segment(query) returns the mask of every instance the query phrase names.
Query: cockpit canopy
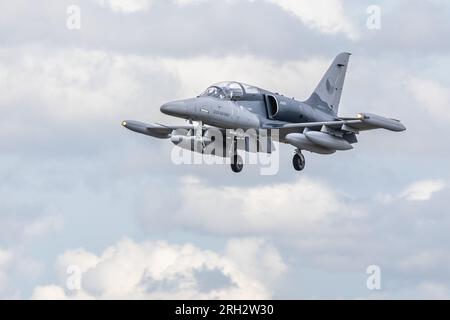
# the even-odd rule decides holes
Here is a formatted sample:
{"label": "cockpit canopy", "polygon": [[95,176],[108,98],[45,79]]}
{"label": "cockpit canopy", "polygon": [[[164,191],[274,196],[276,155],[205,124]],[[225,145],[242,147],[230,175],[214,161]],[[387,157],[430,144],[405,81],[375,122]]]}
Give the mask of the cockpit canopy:
{"label": "cockpit canopy", "polygon": [[233,100],[239,99],[246,95],[251,94],[260,94],[260,89],[256,87],[241,83],[237,82],[220,82],[209,87],[199,96],[207,96],[216,98],[220,99]]}

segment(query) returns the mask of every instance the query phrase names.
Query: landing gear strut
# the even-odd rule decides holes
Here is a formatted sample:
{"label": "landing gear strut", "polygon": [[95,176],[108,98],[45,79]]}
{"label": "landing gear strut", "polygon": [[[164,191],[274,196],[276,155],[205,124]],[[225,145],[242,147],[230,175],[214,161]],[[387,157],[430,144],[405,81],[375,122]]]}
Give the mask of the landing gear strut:
{"label": "landing gear strut", "polygon": [[297,171],[302,171],[305,167],[305,158],[301,152],[300,150],[296,150],[296,154],[294,156],[292,161],[293,163],[294,169]]}

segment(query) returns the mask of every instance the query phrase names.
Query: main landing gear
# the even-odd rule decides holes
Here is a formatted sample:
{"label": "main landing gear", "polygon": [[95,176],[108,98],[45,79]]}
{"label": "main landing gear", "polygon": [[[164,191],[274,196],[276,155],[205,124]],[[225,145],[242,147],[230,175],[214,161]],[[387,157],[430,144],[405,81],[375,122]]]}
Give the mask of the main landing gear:
{"label": "main landing gear", "polygon": [[302,171],[305,167],[305,156],[300,152],[302,151],[297,149],[292,161],[293,162],[293,166],[296,171]]}

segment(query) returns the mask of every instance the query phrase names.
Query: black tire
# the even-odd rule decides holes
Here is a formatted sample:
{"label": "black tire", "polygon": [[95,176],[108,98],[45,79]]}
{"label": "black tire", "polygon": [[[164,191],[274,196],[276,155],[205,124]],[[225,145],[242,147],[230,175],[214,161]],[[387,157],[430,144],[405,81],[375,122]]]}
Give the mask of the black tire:
{"label": "black tire", "polygon": [[301,154],[295,154],[293,158],[293,165],[295,170],[298,171],[302,171],[305,167],[305,159],[303,155],[303,154],[299,153]]}
{"label": "black tire", "polygon": [[239,173],[243,170],[243,166],[244,166],[242,157],[238,155],[234,155],[232,159],[231,168],[234,173]]}

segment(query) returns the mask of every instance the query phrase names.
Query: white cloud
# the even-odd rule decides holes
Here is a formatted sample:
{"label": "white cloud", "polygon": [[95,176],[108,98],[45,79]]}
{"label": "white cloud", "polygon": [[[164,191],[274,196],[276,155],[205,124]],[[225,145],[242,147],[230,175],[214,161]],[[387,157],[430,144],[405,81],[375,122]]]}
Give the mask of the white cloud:
{"label": "white cloud", "polygon": [[400,197],[413,201],[425,201],[431,199],[432,195],[437,192],[441,191],[446,185],[445,181],[437,179],[439,180],[429,180],[419,181],[414,183],[405,189],[400,195]]}
{"label": "white cloud", "polygon": [[408,88],[418,102],[420,106],[426,110],[430,115],[433,118],[437,121],[442,122],[442,121],[447,122],[450,120],[450,113],[447,111],[450,104],[450,91],[448,87],[446,87],[435,80],[418,78],[411,78],[408,83]]}
{"label": "white cloud", "polygon": [[[271,291],[264,278],[273,279],[278,277],[286,270],[286,266],[274,247],[259,239],[232,240],[228,245],[225,254],[200,249],[190,244],[180,245],[172,245],[165,242],[145,242],[137,243],[129,239],[125,239],[108,248],[99,256],[83,250],[68,251],[59,257],[56,264],[59,274],[63,276],[69,265],[78,265],[82,271],[82,291],[71,292],[64,289],[65,279],[61,279],[62,285],[37,286],[31,298],[38,299],[84,299],[88,298],[167,299],[266,299],[271,297]],[[210,276],[219,276],[225,280],[223,284],[209,281],[207,289],[202,287],[202,279]]]}
{"label": "white cloud", "polygon": [[210,1],[208,0],[173,0],[176,4],[181,6],[190,5],[200,4],[199,3]]}
{"label": "white cloud", "polygon": [[0,295],[3,295],[6,290],[7,290],[8,284],[7,270],[10,266],[12,264],[13,258],[14,256],[12,251],[10,250],[5,250],[0,248]]}
{"label": "white cloud", "polygon": [[405,272],[414,272],[418,274],[421,274],[437,272],[443,267],[447,270],[450,265],[450,255],[447,250],[437,249],[428,249],[430,250],[417,251],[411,254],[404,257],[399,261],[398,266],[399,269]]}
{"label": "white cloud", "polygon": [[[433,227],[433,222],[429,222],[429,216],[417,214],[416,220],[404,223],[404,218],[411,214],[410,199],[423,199],[431,196],[430,192],[418,191],[410,186],[418,185],[427,188],[428,184],[421,181],[405,188],[408,192],[398,192],[391,196],[373,197],[354,199],[347,197],[334,187],[306,176],[302,176],[290,183],[282,183],[252,186],[219,186],[207,183],[195,177],[184,177],[180,182],[180,190],[176,191],[177,205],[168,207],[164,204],[166,212],[171,211],[170,217],[158,216],[160,209],[153,201],[144,206],[145,213],[154,221],[158,219],[174,228],[178,227],[198,233],[203,232],[210,235],[249,236],[269,237],[278,244],[292,249],[303,258],[307,266],[325,270],[352,270],[376,263],[396,272],[430,275],[429,271],[437,265],[433,262],[428,264],[421,270],[417,259],[427,258],[410,256],[410,240],[406,241],[404,233],[397,234],[394,226],[400,225],[411,233],[419,227],[421,233]],[[426,252],[436,247],[418,240],[414,250]],[[383,238],[389,238],[394,244],[387,246]],[[431,258],[442,259],[442,254],[438,252]],[[376,254],[381,250],[383,254]]]}
{"label": "white cloud", "polygon": [[[113,54],[94,50],[60,50],[50,54],[42,48],[31,47],[26,50],[0,52],[0,84],[3,88],[0,101],[4,114],[9,120],[0,129],[0,135],[28,140],[45,132],[42,126],[23,126],[24,122],[35,113],[39,114],[40,124],[50,121],[57,124],[84,126],[96,119],[100,119],[102,124],[115,121],[119,124],[123,116],[132,116],[157,122],[166,119],[158,110],[161,104],[170,100],[195,96],[211,84],[225,80],[236,80],[278,91],[287,95],[295,95],[299,99],[306,98],[312,91],[329,64],[331,58],[323,59],[314,58],[304,61],[287,61],[282,63],[249,55],[241,56],[228,56],[223,58],[197,57],[181,59],[167,58],[145,58],[132,55]],[[25,97],[33,97],[33,102],[24,101]],[[7,62],[14,56],[14,63]]]}
{"label": "white cloud", "polygon": [[21,248],[13,247],[4,249],[0,248],[0,298],[5,299],[16,299],[21,297],[20,289],[13,279],[19,278],[23,280],[26,279],[33,279],[37,278],[42,270],[42,265],[33,259],[24,255]]}
{"label": "white cloud", "polygon": [[[226,249],[226,255],[239,266],[241,271],[247,274],[255,276],[262,283],[270,283],[279,279],[280,276],[287,271],[287,267],[276,248],[262,239],[254,238],[249,238],[245,239],[233,239],[228,242]],[[264,251],[260,249],[264,247]],[[270,269],[270,273],[266,272]]]}
{"label": "white cloud", "polygon": [[190,96],[200,93],[199,90],[204,90],[209,85],[220,81],[231,80],[240,81],[289,95],[296,95],[297,99],[306,99],[317,84],[331,62],[331,57],[325,59],[315,58],[304,60],[279,62],[250,55],[238,56],[231,55],[223,58],[216,58],[204,56],[187,59],[165,59],[161,61],[167,70],[177,77],[181,83],[181,89],[180,96]]}
{"label": "white cloud", "polygon": [[35,287],[32,294],[31,299],[36,300],[70,300],[68,299],[77,300],[92,300],[95,298],[81,290],[74,292],[69,296],[64,290],[63,287],[55,285],[46,285],[44,286],[39,286]]}
{"label": "white cloud", "polygon": [[49,285],[45,286],[39,286],[34,289],[32,298],[36,300],[43,300],[47,299],[58,300],[66,300],[67,298],[63,288],[56,285]]}
{"label": "white cloud", "polygon": [[12,251],[8,250],[4,250],[0,249],[0,268],[4,268],[10,264],[13,259],[13,255]]}
{"label": "white cloud", "polygon": [[109,8],[114,11],[126,13],[131,13],[144,10],[148,10],[151,7],[153,0],[93,0],[101,6]]}
{"label": "white cloud", "polygon": [[333,34],[341,32],[345,34],[352,39],[357,39],[359,36],[358,32],[345,15],[344,6],[342,0],[317,0],[313,1],[303,0],[267,0],[270,2],[295,15],[307,26],[318,30],[324,33],[329,33]]}
{"label": "white cloud", "polygon": [[417,286],[417,290],[418,290],[420,295],[425,299],[442,300],[446,300],[450,299],[450,289],[444,284],[431,281],[427,281],[422,283],[421,283]]}
{"label": "white cloud", "polygon": [[[341,0],[317,0],[313,1],[303,0],[262,0],[271,3],[292,14],[296,17],[309,28],[318,30],[321,32],[330,34],[343,33],[351,39],[356,39],[359,37],[359,33],[346,16],[343,3]],[[198,4],[210,0],[173,0],[179,5],[187,5]],[[241,1],[249,1],[258,3],[259,0],[225,0],[226,2],[233,3]]]}
{"label": "white cloud", "polygon": [[[282,183],[264,186],[259,186],[251,188],[245,187],[218,187],[207,185],[194,178],[184,178],[180,192],[182,199],[182,206],[179,219],[183,224],[200,226],[211,232],[234,234],[238,233],[277,234],[291,235],[303,231],[308,232],[318,227],[329,224],[339,219],[364,215],[364,210],[346,204],[336,192],[325,184],[303,176],[293,183]],[[215,207],[213,215],[210,209]]]}
{"label": "white cloud", "polygon": [[[0,71],[4,77],[0,79],[2,90],[0,101],[4,114],[8,114],[10,121],[0,128],[0,136],[14,136],[29,140],[45,131],[42,126],[47,120],[55,124],[63,122],[66,127],[70,124],[78,123],[78,127],[85,125],[87,121],[98,119],[105,121],[116,121],[118,127],[121,119],[120,114],[130,114],[130,106],[132,106],[132,113],[150,116],[156,121],[161,118],[159,107],[163,102],[160,92],[165,92],[161,88],[161,77],[170,77],[169,71],[162,67],[159,59],[144,59],[133,56],[106,53],[101,51],[79,50],[61,50],[50,54],[43,48],[33,46],[25,50],[0,51]],[[40,119],[39,126],[23,125],[27,121],[35,121],[36,117]],[[6,62],[14,56],[14,63]],[[27,97],[33,97],[33,102],[27,101]],[[22,119],[13,119],[16,114]],[[154,91],[148,91],[151,86]]]}
{"label": "white cloud", "polygon": [[429,179],[427,180],[423,180],[417,181],[407,186],[404,190],[399,193],[395,194],[379,193],[375,195],[374,200],[378,202],[386,205],[394,202],[403,199],[411,201],[426,201],[431,199],[434,194],[440,191],[445,188],[447,184],[445,180],[439,179]]}
{"label": "white cloud", "polygon": [[45,216],[39,218],[24,226],[23,235],[25,237],[36,237],[46,235],[51,232],[57,232],[63,230],[63,218],[60,216]]}

